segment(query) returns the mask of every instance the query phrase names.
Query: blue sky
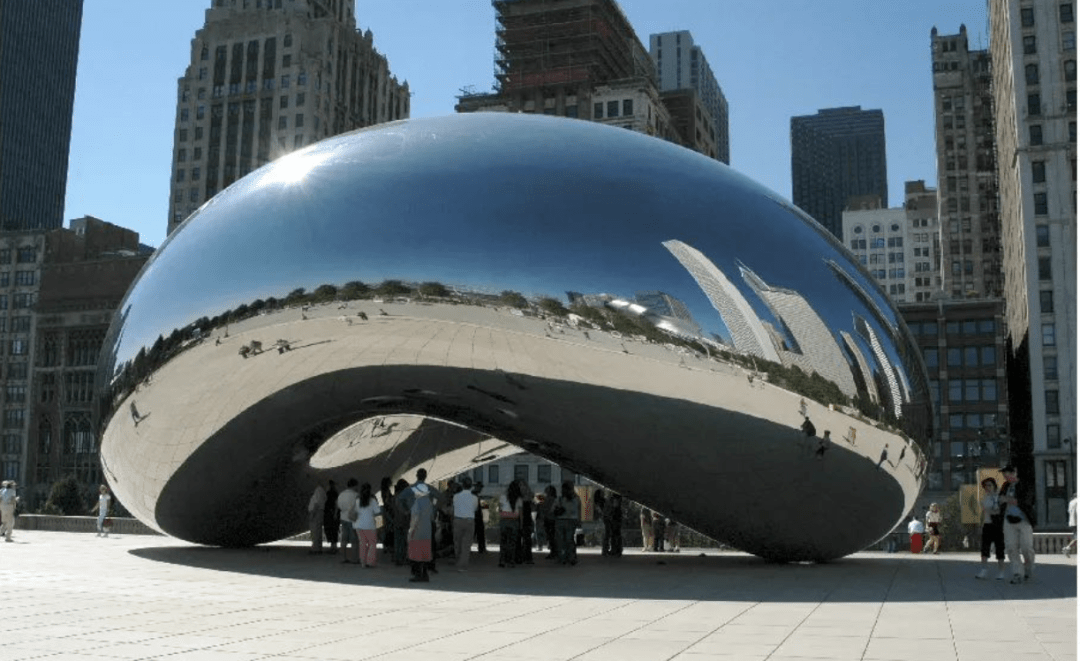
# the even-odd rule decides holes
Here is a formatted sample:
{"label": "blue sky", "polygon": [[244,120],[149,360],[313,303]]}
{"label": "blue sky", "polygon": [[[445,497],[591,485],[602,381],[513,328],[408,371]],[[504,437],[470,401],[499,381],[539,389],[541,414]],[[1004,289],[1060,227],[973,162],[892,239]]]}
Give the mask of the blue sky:
{"label": "blue sky", "polygon": [[[904,181],[921,178],[936,186],[930,46],[931,27],[950,35],[966,23],[971,49],[988,47],[986,0],[906,0],[902,2],[863,2],[848,0],[621,0],[620,4],[644,44],[651,33],[687,29],[704,52],[729,102],[731,166],[790,200],[791,195],[789,126],[791,116],[811,114],[822,108],[856,105],[885,112],[890,206],[901,204]],[[139,232],[144,243],[160,246],[166,229],[177,81],[190,61],[191,42],[212,0],[171,0],[167,2],[131,2],[127,0],[85,0],[64,219],[92,215]],[[456,96],[466,85],[485,92],[494,83],[494,10],[488,0],[357,0],[358,27],[373,31],[376,48],[388,58],[392,72],[411,86],[413,118],[452,114]]]}

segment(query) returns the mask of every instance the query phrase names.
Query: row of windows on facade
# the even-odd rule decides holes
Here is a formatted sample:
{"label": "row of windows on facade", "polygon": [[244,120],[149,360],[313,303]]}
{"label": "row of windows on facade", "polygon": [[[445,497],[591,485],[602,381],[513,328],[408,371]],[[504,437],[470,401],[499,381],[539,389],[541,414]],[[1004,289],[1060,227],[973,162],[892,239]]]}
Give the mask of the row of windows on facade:
{"label": "row of windows on facade", "polygon": [[[36,282],[36,271],[24,270],[15,271],[14,282],[15,286],[33,286]],[[7,287],[12,285],[11,271],[0,271],[0,287]]]}
{"label": "row of windows on facade", "polygon": [[[535,464],[536,469],[535,478],[531,473],[530,464],[514,464],[513,469],[513,481],[522,480],[529,484],[537,484],[542,485],[553,484],[554,477],[552,464]],[[502,484],[499,464],[493,463],[486,466],[478,467],[472,470],[471,475],[465,472],[457,477],[459,481],[469,476],[474,483],[482,483],[489,486]],[[565,469],[561,469],[560,481],[576,483],[577,475]]]}
{"label": "row of windows on facade", "polygon": [[[887,247],[903,247],[903,237],[879,237],[870,239],[868,244],[866,239],[851,239],[851,246],[853,250],[860,249],[865,250],[869,244],[869,249],[883,249]],[[853,229],[855,234],[859,234],[862,230],[862,226],[857,226]]]}
{"label": "row of windows on facade", "polygon": [[38,248],[35,246],[21,246],[14,250],[10,248],[0,248],[0,264],[10,264],[12,261],[12,256],[15,255],[17,263],[36,263],[38,258]]}
{"label": "row of windows on facade", "polygon": [[[1038,63],[1029,63],[1025,65],[1025,83],[1029,86],[1035,86],[1039,85],[1040,80]],[[1069,59],[1063,62],[1063,70],[1066,82],[1076,82],[1076,60]]]}
{"label": "row of windows on facade", "polygon": [[[1042,125],[1038,124],[1029,125],[1029,144],[1032,146],[1040,146],[1044,144],[1044,133]],[[1077,125],[1076,120],[1068,123],[1068,133],[1070,142],[1076,143]]]}
{"label": "row of windows on facade", "polygon": [[[94,390],[94,373],[89,371],[63,373],[63,388],[62,397],[55,374],[47,373],[39,375],[37,381],[37,401],[44,404],[52,403],[62,400],[67,404],[83,404],[92,402]],[[27,401],[27,386],[22,384],[7,383],[4,387],[4,403],[9,404],[22,403]]]}
{"label": "row of windows on facade", "polygon": [[[1073,3],[1059,3],[1058,19],[1061,24],[1070,24],[1074,22],[1075,18],[1073,8]],[[1021,28],[1031,28],[1035,27],[1035,11],[1033,6],[1020,7]]]}
{"label": "row of windows on facade", "polygon": [[[1043,113],[1043,105],[1040,93],[1029,93],[1027,96],[1027,114],[1030,116],[1041,116]],[[1066,111],[1076,112],[1076,89],[1066,89]]]}
{"label": "row of windows on facade", "polygon": [[36,301],[36,292],[21,292],[13,294],[0,294],[0,310],[5,310],[9,309],[9,299],[11,309],[27,309],[32,308]]}
{"label": "row of windows on facade", "polygon": [[[90,453],[95,452],[95,437],[93,432],[89,413],[84,411],[77,411],[65,414],[63,428],[63,443],[62,450],[63,454]],[[38,424],[37,436],[39,461],[47,457],[52,453],[53,425],[47,416],[43,415]]]}
{"label": "row of windows on facade", "polygon": [[[175,181],[179,183],[187,181],[201,181],[203,172],[201,166],[193,166],[190,171],[190,180],[186,168],[178,168]],[[243,177],[255,168],[250,166],[237,168],[234,164],[227,163],[224,167],[224,176],[229,179],[233,179],[238,176]],[[299,134],[293,137],[293,150],[303,147],[305,143],[305,135]],[[216,183],[218,177],[217,168],[207,166],[207,178]],[[178,204],[183,202],[184,193],[183,189],[176,189],[173,200]],[[199,188],[190,188],[190,202],[198,201],[200,193]],[[286,150],[287,138],[283,136],[278,136],[278,146],[282,151]],[[206,195],[209,199],[217,189],[212,185],[208,184]],[[265,158],[260,155],[260,163],[268,162],[270,158]]]}
{"label": "row of windows on facade", "polygon": [[[1076,33],[1072,30],[1063,30],[1061,33],[1061,50],[1064,52],[1074,52],[1076,49]],[[1030,34],[1022,37],[1022,51],[1024,55],[1037,55],[1037,39],[1036,35]]]}
{"label": "row of windows on facade", "polygon": [[[620,116],[620,101],[615,100],[606,102],[606,117],[611,118]],[[621,116],[634,116],[633,105],[633,99],[625,99],[621,101],[622,112]],[[601,119],[605,117],[605,102],[595,102],[594,107],[593,119]]]}
{"label": "row of windows on facade", "polygon": [[[890,279],[903,279],[906,277],[904,268],[897,268],[895,269],[870,269],[869,271],[873,277],[879,281]],[[904,293],[900,291],[896,293]]]}
{"label": "row of windows on facade", "polygon": [[[966,336],[979,335],[993,335],[996,331],[997,325],[994,319],[971,319],[945,322],[945,333],[948,337],[962,334]],[[938,336],[941,325],[936,321],[913,321],[908,323],[909,330],[915,335],[929,337]]]}
{"label": "row of windows on facade", "polygon": [[[256,103],[252,100],[244,102],[243,109],[246,117],[254,117]],[[306,92],[297,92],[292,107],[300,108],[306,105]],[[224,111],[223,104],[214,104],[211,108],[211,113],[214,118],[222,118]],[[204,120],[206,115],[206,104],[198,104],[196,108],[196,120]],[[290,95],[286,94],[279,97],[279,109],[289,109]],[[238,116],[240,111],[240,104],[233,102],[228,105],[229,115],[233,117]],[[188,121],[190,116],[189,109],[181,109],[181,121]],[[265,103],[267,99],[263,99],[264,118],[268,117],[268,108]],[[316,97],[316,111],[318,104],[318,97]],[[327,111],[329,106],[327,101]]]}
{"label": "row of windows on facade", "polygon": [[[949,368],[996,368],[998,364],[997,349],[996,345],[970,345],[961,347],[948,347],[944,349],[946,364]],[[939,359],[943,349],[937,347],[924,347],[922,351],[924,362],[928,368],[936,368],[940,366]]]}
{"label": "row of windows on facade", "polygon": [[[998,401],[997,379],[949,379],[947,383],[947,403],[969,403],[986,402],[993,403]],[[946,403],[941,400],[941,385],[939,381],[931,379],[930,392],[931,401],[937,406]]]}
{"label": "row of windows on facade", "polygon": [[[861,254],[858,256],[861,264],[865,265],[869,263],[874,265],[887,263],[894,264],[903,264],[905,261],[905,256],[903,252],[892,252],[888,253],[883,253]],[[916,248],[915,257],[920,256],[921,249]]]}

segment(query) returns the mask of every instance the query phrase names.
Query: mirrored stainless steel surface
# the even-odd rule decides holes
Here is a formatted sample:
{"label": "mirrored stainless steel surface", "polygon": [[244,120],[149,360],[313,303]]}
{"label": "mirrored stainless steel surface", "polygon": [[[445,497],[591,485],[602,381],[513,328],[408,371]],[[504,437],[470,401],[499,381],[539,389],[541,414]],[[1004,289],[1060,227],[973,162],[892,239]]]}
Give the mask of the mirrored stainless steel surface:
{"label": "mirrored stainless steel surface", "polygon": [[[112,326],[102,361],[105,419],[101,454],[108,480],[130,512],[165,533],[202,544],[247,545],[279,539],[305,530],[306,501],[317,480],[355,475],[363,482],[405,475],[421,464],[447,477],[519,448],[549,458],[734,547],[777,560],[825,560],[857,551],[888,533],[911,507],[924,481],[930,409],[926,376],[915,344],[886,295],[830,234],[780,197],[716,161],[645,135],[571,119],[491,113],[404,121],[328,139],[249,174],[194,213],[155,254],[130,290]],[[817,438],[803,435],[804,412],[817,428]],[[828,429],[832,441],[819,453],[819,439]]]}

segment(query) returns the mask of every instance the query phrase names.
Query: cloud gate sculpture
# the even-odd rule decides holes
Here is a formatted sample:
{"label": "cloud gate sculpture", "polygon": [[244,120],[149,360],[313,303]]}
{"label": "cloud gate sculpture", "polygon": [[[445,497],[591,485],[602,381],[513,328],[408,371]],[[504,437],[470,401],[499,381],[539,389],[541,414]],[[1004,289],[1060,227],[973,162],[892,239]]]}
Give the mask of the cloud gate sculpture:
{"label": "cloud gate sculpture", "polygon": [[[397,122],[325,140],[250,173],[197,210],[159,249],[128,292],[106,340],[102,361],[102,461],[107,479],[129,512],[163,533],[206,545],[243,546],[277,540],[306,530],[306,502],[317,481],[354,476],[373,483],[427,466],[433,477],[450,477],[518,447],[552,460],[734,547],[774,560],[829,560],[860,550],[891,531],[913,504],[924,482],[930,409],[927,380],[916,346],[886,295],[833,237],[791,204],[729,168],[688,150],[638,133],[571,119],[489,113]],[[802,433],[804,414],[817,429],[817,438]]]}

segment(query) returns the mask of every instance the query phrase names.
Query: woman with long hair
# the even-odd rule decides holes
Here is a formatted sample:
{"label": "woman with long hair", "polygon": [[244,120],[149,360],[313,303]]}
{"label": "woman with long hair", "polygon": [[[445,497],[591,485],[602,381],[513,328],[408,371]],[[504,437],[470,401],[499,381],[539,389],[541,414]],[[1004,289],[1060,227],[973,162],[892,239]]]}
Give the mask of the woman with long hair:
{"label": "woman with long hair", "polygon": [[353,523],[359,541],[359,561],[362,567],[375,567],[377,563],[376,517],[381,511],[378,501],[373,497],[371,483],[363,483],[355,505],[357,516]]}
{"label": "woman with long hair", "polygon": [[562,483],[562,492],[554,509],[559,560],[561,564],[576,565],[577,559],[575,533],[580,522],[581,504],[571,482],[567,481]]}
{"label": "woman with long hair", "polygon": [[520,540],[521,495],[519,482],[515,480],[508,485],[505,495],[500,496],[499,503],[500,531],[500,550],[499,567],[514,567],[517,557],[517,547]]}
{"label": "woman with long hair", "polygon": [[380,484],[380,492],[379,496],[381,507],[381,512],[383,521],[382,530],[382,537],[383,553],[392,555],[394,550],[394,508],[392,504],[393,495],[392,490],[392,479],[389,477],[383,477]]}

